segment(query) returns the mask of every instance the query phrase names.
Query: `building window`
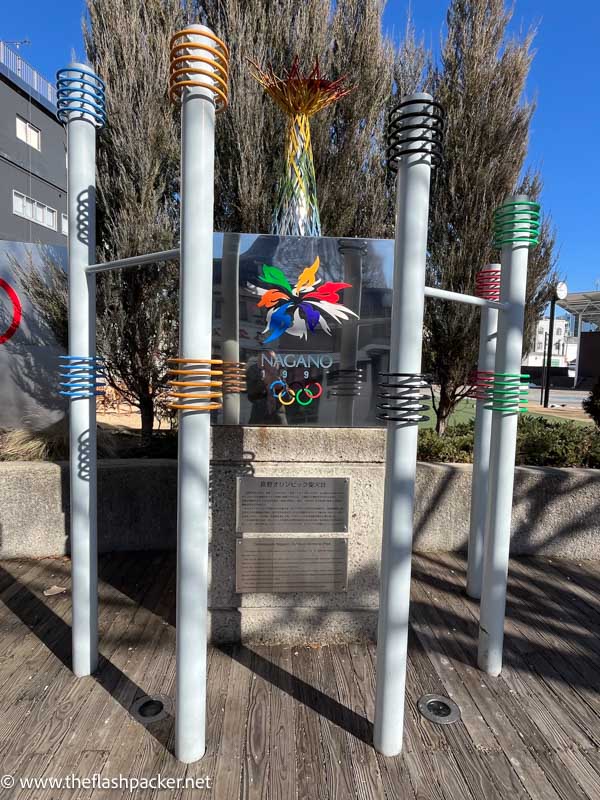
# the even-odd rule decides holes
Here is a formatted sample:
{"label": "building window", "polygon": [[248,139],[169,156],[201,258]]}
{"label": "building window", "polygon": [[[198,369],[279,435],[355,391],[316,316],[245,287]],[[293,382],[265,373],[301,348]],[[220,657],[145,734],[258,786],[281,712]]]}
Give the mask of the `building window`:
{"label": "building window", "polygon": [[16,116],[16,132],[17,138],[39,151],[41,150],[41,131],[23,118]]}
{"label": "building window", "polygon": [[536,346],[536,352],[543,352],[544,348],[544,346],[543,342],[539,341],[537,341]]}
{"label": "building window", "polygon": [[57,214],[56,210],[30,198],[13,189],[13,214],[23,217],[43,226],[55,230],[57,229]]}
{"label": "building window", "polygon": [[63,213],[61,216],[61,230],[63,235],[67,236],[68,234],[68,219],[67,215]]}

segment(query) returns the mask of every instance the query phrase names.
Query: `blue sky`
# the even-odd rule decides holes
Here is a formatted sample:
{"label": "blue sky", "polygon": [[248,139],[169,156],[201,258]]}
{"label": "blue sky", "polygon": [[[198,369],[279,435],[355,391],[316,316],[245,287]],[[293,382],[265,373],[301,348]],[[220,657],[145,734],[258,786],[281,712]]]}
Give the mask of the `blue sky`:
{"label": "blue sky", "polygon": [[[516,0],[512,28],[516,33],[536,24],[538,33],[535,43],[536,54],[527,87],[528,96],[537,100],[538,107],[532,124],[529,162],[542,168],[545,184],[542,202],[545,210],[550,212],[557,228],[559,250],[558,272],[567,280],[570,291],[591,290],[600,279],[600,260],[591,234],[600,223],[600,151],[595,144],[600,128],[600,61],[598,46],[600,38],[600,4],[595,0],[582,0],[569,4],[555,0]],[[0,22],[0,38],[7,40],[31,39],[31,44],[20,51],[28,61],[48,78],[52,78],[56,70],[70,61],[72,50],[80,58],[83,54],[81,31],[82,0],[60,0],[60,12],[49,14],[47,1],[30,0],[26,3],[6,3]],[[438,50],[447,7],[446,0],[412,0],[412,14],[417,32],[434,50]],[[386,30],[397,38],[405,26],[408,0],[388,0],[385,18]]]}

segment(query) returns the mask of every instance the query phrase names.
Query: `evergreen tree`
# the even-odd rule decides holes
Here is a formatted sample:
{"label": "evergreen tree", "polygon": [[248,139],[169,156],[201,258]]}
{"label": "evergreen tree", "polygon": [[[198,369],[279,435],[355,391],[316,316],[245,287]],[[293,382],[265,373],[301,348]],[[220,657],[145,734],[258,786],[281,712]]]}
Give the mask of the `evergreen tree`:
{"label": "evergreen tree", "polygon": [[[535,105],[522,99],[532,59],[533,31],[521,39],[508,39],[507,29],[512,13],[505,8],[504,0],[452,0],[447,17],[447,33],[443,47],[440,66],[433,73],[433,93],[447,112],[443,164],[436,174],[433,186],[429,249],[428,284],[459,292],[474,294],[476,272],[485,265],[499,260],[499,254],[490,246],[494,212],[512,191],[527,192],[534,201],[540,196],[541,178],[535,171],[520,178],[527,151],[529,131]],[[426,306],[425,361],[441,391],[435,405],[438,433],[443,433],[455,405],[468,391],[468,376],[477,363],[479,324],[479,313],[474,307],[429,300]],[[554,281],[553,232],[546,216],[539,247],[530,253],[525,344],[529,342],[529,330],[542,314]]]}

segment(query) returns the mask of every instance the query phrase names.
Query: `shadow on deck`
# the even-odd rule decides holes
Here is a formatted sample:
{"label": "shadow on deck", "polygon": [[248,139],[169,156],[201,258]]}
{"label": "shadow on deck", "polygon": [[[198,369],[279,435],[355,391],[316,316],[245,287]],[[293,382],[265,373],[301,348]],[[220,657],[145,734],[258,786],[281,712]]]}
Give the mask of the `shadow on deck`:
{"label": "shadow on deck", "polygon": [[[129,712],[142,694],[175,695],[174,555],[162,554],[118,554],[102,558],[100,566],[100,663],[95,676],[77,680],[70,672],[70,562],[66,559],[5,562],[0,569],[0,753],[2,773],[27,778],[76,776],[100,781],[123,775],[143,781],[158,778],[180,780],[178,788],[142,787],[140,796],[197,797],[202,782],[218,800],[238,798],[340,800],[344,798],[431,798],[438,800],[506,798],[600,798],[600,564],[528,559],[511,560],[503,675],[495,679],[476,670],[477,606],[463,595],[465,559],[452,553],[414,556],[404,753],[389,760],[372,750],[375,646],[368,644],[284,647],[240,645],[209,648],[207,753],[198,764],[183,766],[173,758],[173,715],[144,727]],[[431,692],[451,696],[461,709],[462,721],[450,726],[437,726],[421,718],[415,706],[420,695]],[[56,798],[56,789],[36,789],[35,798]],[[91,797],[92,789],[77,788],[63,796]],[[67,588],[66,593],[43,596],[51,584]],[[15,790],[5,797],[32,797],[31,789]],[[130,796],[124,786],[109,796]]]}

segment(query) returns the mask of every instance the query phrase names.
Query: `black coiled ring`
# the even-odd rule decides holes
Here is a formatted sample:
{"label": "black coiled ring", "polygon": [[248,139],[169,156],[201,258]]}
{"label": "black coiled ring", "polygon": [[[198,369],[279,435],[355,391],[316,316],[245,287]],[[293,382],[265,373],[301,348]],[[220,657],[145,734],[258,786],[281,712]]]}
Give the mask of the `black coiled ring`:
{"label": "black coiled ring", "polygon": [[421,374],[407,373],[395,373],[388,372],[380,374],[378,397],[377,416],[379,420],[401,423],[405,426],[414,425],[431,418],[419,412],[430,408],[421,401],[428,399],[427,395],[422,395],[422,389],[430,387],[430,378]]}
{"label": "black coiled ring", "polygon": [[[443,152],[442,147],[442,141],[444,129],[444,114],[442,106],[434,100],[424,100],[410,99],[399,103],[390,113],[387,133],[388,139],[388,145],[386,153],[388,167],[393,173],[397,171],[399,161],[405,156],[417,154],[427,155],[431,157],[431,166],[436,167],[441,164]],[[414,135],[412,131],[420,131],[419,135]],[[416,106],[420,106],[419,110],[415,110]]]}
{"label": "black coiled ring", "polygon": [[363,369],[358,368],[356,369],[343,369],[333,370],[329,373],[328,380],[328,397],[345,397],[360,396],[362,387],[365,380]]}

